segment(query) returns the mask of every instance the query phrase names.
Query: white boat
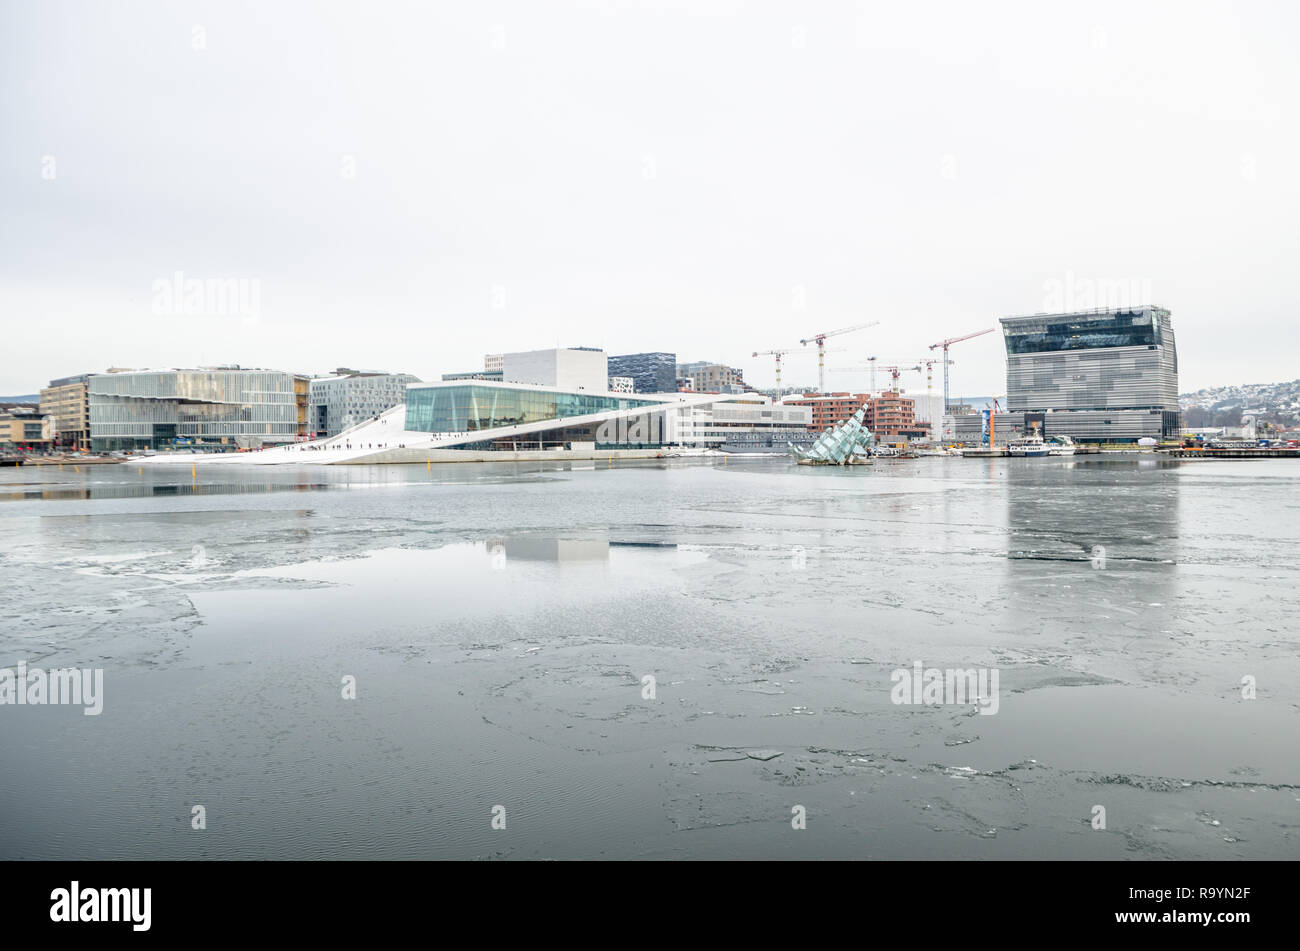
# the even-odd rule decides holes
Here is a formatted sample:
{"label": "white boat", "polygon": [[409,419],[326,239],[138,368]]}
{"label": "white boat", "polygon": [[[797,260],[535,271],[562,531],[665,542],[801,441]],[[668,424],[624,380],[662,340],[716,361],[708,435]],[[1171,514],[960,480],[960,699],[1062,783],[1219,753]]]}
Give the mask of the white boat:
{"label": "white boat", "polygon": [[1013,457],[1045,457],[1049,455],[1050,451],[1049,447],[1039,435],[1028,435],[1012,441],[1008,445],[1009,455]]}
{"label": "white boat", "polygon": [[1050,456],[1074,456],[1076,449],[1073,440],[1068,436],[1055,436],[1048,443]]}

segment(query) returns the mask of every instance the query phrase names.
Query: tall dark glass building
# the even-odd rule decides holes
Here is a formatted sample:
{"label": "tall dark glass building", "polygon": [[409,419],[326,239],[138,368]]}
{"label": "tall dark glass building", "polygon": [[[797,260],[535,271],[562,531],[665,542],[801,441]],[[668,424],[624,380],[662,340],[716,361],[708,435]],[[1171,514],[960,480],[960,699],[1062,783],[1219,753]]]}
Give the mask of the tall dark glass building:
{"label": "tall dark glass building", "polygon": [[649,352],[608,357],[608,374],[612,377],[630,377],[634,382],[634,392],[643,393],[676,393],[677,365],[675,353]]}
{"label": "tall dark glass building", "polygon": [[1180,431],[1177,354],[1170,312],[1154,305],[1001,319],[1007,353],[1007,399],[1009,412],[1029,416],[1041,423],[1045,436],[1062,435],[1089,442],[1135,442],[1142,437],[1177,437]]}

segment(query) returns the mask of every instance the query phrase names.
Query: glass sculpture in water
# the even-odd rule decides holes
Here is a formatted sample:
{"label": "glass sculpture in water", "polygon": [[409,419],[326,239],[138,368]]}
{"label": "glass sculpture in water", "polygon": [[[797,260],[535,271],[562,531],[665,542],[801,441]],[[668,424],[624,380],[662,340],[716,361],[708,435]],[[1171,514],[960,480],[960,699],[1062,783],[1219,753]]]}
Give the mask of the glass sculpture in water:
{"label": "glass sculpture in water", "polygon": [[805,451],[789,443],[789,451],[801,464],[814,465],[837,465],[868,464],[872,461],[870,453],[875,441],[874,437],[864,424],[865,408],[860,408],[851,418],[839,425],[828,429],[819,436],[812,446]]}

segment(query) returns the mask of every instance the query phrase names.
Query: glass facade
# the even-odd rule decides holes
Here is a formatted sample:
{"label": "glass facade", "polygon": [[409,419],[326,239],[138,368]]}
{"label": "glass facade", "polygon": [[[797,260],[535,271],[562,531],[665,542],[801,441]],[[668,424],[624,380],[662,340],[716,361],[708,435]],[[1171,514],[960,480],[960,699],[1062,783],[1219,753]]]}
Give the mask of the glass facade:
{"label": "glass facade", "polygon": [[1048,352],[1119,347],[1154,346],[1162,343],[1158,317],[1149,311],[1073,315],[1034,322],[1023,322],[1013,329],[1007,328],[1005,336],[1008,353],[1014,354]]}
{"label": "glass facade", "polygon": [[664,405],[658,402],[607,395],[543,391],[488,384],[435,387],[412,387],[407,392],[405,430],[417,432],[471,432],[637,407]]}
{"label": "glass facade", "polygon": [[91,446],[96,451],[166,447],[178,444],[259,446],[264,443],[291,442],[298,433],[298,410],[293,375],[277,371],[224,369],[129,372],[91,375],[89,383]]}

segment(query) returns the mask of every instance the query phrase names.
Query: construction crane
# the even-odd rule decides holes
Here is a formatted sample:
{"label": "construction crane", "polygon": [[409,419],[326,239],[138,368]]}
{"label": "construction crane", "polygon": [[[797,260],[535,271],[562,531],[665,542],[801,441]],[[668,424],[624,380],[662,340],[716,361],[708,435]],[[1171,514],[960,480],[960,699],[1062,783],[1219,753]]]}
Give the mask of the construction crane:
{"label": "construction crane", "polygon": [[995,328],[990,328],[952,338],[948,338],[930,346],[930,350],[942,348],[944,361],[944,414],[949,413],[949,375],[948,368],[950,364],[947,358],[949,347],[953,344],[994,332]]}
{"label": "construction crane", "polygon": [[883,366],[880,368],[890,373],[892,380],[892,392],[899,393],[898,380],[902,372],[919,372],[923,369],[919,364],[912,366],[905,366],[893,365]]}
{"label": "construction crane", "polygon": [[[947,375],[947,366],[953,365],[953,361],[948,360],[945,353],[944,359],[936,358],[927,358],[919,361],[921,365],[925,367],[926,373],[927,390],[926,393],[927,398],[926,409],[927,413],[932,411],[930,403],[932,398],[932,373],[934,365],[941,362],[945,364],[945,379]],[[947,412],[946,390],[945,392],[945,401],[944,412]]]}
{"label": "construction crane", "polygon": [[800,340],[800,344],[804,346],[811,342],[817,343],[819,361],[818,372],[819,392],[825,392],[825,385],[824,378],[825,368],[824,364],[825,342],[827,338],[879,325],[880,321],[872,321],[838,329],[833,331],[815,334],[811,337]]}
{"label": "construction crane", "polygon": [[[781,379],[782,373],[782,359],[786,354],[795,353],[810,353],[805,351],[794,348],[783,348],[764,351],[754,351],[752,357],[767,355],[774,355],[775,365],[776,399],[779,403],[782,395]],[[825,352],[842,352],[842,347]]]}
{"label": "construction crane", "polygon": [[[871,375],[870,392],[874,395],[876,391],[876,371],[878,367],[882,369],[889,369],[888,364],[896,364],[900,366],[912,362],[907,358],[889,358],[877,356],[866,357],[867,365],[863,365],[829,368],[834,372],[854,372],[869,370]],[[921,363],[925,361],[915,361]]]}

